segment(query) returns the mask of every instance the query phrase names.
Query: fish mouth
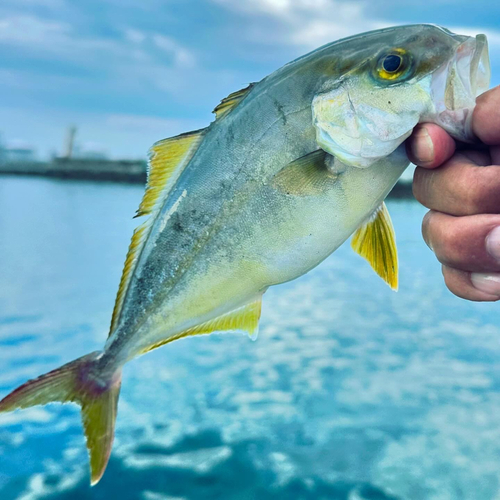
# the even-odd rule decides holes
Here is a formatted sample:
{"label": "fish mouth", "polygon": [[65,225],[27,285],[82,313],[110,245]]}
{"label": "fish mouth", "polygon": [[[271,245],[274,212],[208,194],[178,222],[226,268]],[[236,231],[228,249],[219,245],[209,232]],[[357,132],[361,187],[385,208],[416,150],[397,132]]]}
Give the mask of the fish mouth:
{"label": "fish mouth", "polygon": [[[475,37],[468,37],[459,44],[451,60],[434,73],[431,84],[434,106],[433,121],[450,133],[455,139],[467,142],[473,142],[477,140],[472,130],[472,116],[476,101],[476,97],[488,89],[490,81],[490,69],[487,39],[485,35],[480,34]],[[466,37],[459,37],[463,40]]]}

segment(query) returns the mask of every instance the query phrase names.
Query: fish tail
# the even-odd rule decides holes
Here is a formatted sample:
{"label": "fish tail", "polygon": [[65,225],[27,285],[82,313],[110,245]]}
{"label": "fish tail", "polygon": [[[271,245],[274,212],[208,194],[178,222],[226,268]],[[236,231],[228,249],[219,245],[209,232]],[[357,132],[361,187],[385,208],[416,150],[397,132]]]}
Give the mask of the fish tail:
{"label": "fish tail", "polygon": [[121,369],[109,375],[103,376],[103,370],[99,370],[99,363],[102,353],[97,351],[77,359],[26,383],[20,386],[0,401],[0,412],[6,412],[54,402],[75,402],[81,406],[82,421],[87,443],[89,454],[92,485],[96,484],[102,476],[108,462],[113,442],[117,405],[121,382]]}

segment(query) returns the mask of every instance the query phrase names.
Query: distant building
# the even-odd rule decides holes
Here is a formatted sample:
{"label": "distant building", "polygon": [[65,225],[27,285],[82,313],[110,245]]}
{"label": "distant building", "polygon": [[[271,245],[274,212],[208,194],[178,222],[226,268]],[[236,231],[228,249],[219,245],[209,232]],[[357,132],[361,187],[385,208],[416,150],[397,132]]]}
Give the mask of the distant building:
{"label": "distant building", "polygon": [[109,160],[105,150],[101,149],[98,144],[92,143],[87,143],[81,144],[77,142],[73,145],[71,158],[66,156],[67,159],[77,159],[100,160]]}
{"label": "distant building", "polygon": [[0,134],[0,163],[14,163],[31,162],[36,161],[36,152],[33,147],[24,141],[20,140],[15,140],[8,143],[4,143]]}
{"label": "distant building", "polygon": [[93,150],[79,150],[74,156],[75,159],[99,160],[108,160],[108,157],[105,151]]}
{"label": "distant building", "polygon": [[0,153],[0,157],[3,162],[10,163],[31,162],[36,160],[36,156],[35,151],[33,148],[26,146],[20,146],[18,147],[7,147],[2,149]]}

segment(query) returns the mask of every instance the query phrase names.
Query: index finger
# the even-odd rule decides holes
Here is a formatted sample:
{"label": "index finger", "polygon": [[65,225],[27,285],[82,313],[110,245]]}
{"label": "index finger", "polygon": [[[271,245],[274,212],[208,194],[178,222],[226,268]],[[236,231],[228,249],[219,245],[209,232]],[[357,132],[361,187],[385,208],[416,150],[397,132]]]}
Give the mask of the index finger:
{"label": "index finger", "polygon": [[484,143],[488,145],[500,145],[500,85],[482,94],[477,98],[472,120],[472,128],[475,135]]}

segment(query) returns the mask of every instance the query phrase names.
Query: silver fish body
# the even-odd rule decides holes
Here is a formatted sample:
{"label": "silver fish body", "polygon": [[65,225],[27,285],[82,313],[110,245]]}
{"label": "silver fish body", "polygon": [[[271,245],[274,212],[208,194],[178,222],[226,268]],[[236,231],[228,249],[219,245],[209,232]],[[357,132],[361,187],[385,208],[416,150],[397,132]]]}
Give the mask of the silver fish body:
{"label": "silver fish body", "polygon": [[[272,178],[292,161],[318,149],[311,107],[314,97],[344,74],[349,60],[353,61],[351,66],[372,56],[373,52],[389,45],[400,28],[392,28],[330,44],[287,65],[254,86],[242,102],[223,119],[210,125],[198,150],[172,190],[156,221],[138,264],[124,303],[119,326],[111,336],[107,346],[120,361],[131,358],[147,346],[196,324],[236,308],[262,292],[269,286],[296,278],[315,266],[336,249],[380,204],[409,163],[400,150],[365,173],[347,165],[328,189],[310,196],[287,195],[272,187]],[[405,36],[413,36],[412,31],[421,32],[422,27],[416,26],[406,31]],[[199,286],[202,276],[206,286]]]}

